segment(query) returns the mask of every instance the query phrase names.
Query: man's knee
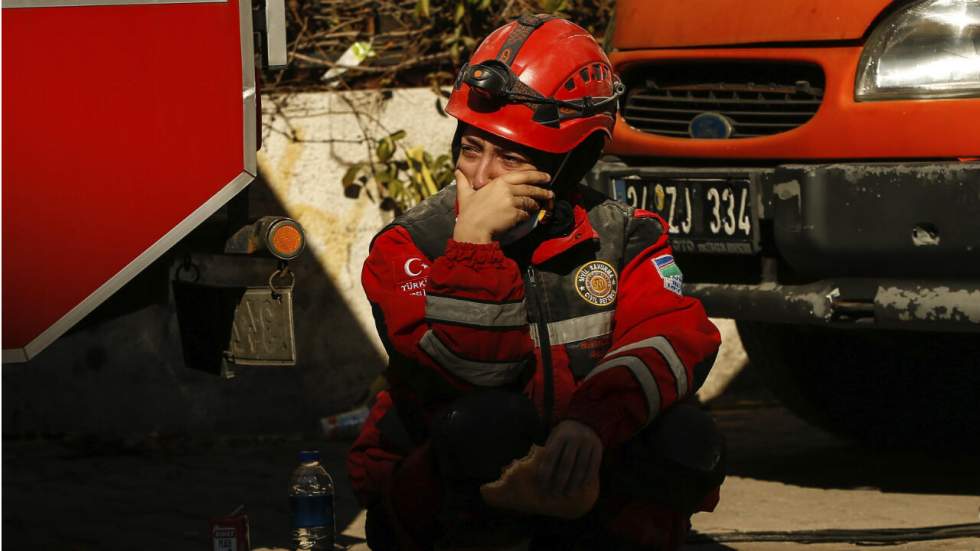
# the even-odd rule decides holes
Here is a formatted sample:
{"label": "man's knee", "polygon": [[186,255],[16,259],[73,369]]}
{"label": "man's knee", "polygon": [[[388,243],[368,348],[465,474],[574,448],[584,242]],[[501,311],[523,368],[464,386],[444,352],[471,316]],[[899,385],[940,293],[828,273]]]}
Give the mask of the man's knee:
{"label": "man's knee", "polygon": [[430,427],[428,443],[406,457],[396,469],[385,506],[374,512],[374,520],[367,536],[373,550],[376,540],[381,550],[391,541],[421,549],[430,548],[437,542],[444,546],[499,543],[509,543],[520,539],[527,529],[511,515],[490,509],[480,498],[479,485],[497,479],[505,466],[515,459],[527,454],[539,431],[539,419],[533,404],[521,394],[494,390],[466,394],[435,416]]}
{"label": "man's knee", "polygon": [[712,417],[697,407],[686,404],[680,404],[666,411],[662,418],[647,437],[653,449],[653,453],[661,455],[670,461],[686,469],[710,475],[723,477],[725,450],[724,438]]}
{"label": "man's knee", "polygon": [[623,447],[623,465],[612,476],[613,484],[625,494],[649,497],[679,512],[690,514],[703,508],[702,505],[716,490],[725,478],[725,440],[710,415],[693,406],[679,403],[665,412],[660,419],[642,431]]}
{"label": "man's knee", "polygon": [[448,480],[462,482],[489,482],[497,479],[506,465],[528,453],[532,444],[541,440],[540,421],[535,408],[528,398],[518,393],[495,390],[486,390],[468,394],[456,400],[433,421],[431,433],[433,450],[440,472]]}
{"label": "man's knee", "polygon": [[372,551],[400,551],[401,547],[397,533],[383,506],[379,503],[368,508],[366,512],[365,529],[365,533],[366,539]]}

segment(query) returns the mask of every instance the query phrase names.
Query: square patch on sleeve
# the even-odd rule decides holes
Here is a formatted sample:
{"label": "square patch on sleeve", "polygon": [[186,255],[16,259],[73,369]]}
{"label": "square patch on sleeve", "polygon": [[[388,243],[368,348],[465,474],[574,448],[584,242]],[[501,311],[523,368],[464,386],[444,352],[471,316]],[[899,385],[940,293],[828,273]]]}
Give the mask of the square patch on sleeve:
{"label": "square patch on sleeve", "polygon": [[663,280],[666,289],[678,295],[682,295],[683,275],[680,269],[674,261],[672,255],[662,255],[652,259],[652,262]]}

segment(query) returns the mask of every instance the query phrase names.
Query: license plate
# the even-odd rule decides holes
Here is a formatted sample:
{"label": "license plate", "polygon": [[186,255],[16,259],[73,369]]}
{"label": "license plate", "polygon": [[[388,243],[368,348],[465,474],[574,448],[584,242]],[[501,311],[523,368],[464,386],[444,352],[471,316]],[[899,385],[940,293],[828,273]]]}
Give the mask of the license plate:
{"label": "license plate", "polygon": [[677,252],[752,254],[756,251],[757,222],[753,216],[751,192],[748,179],[644,178],[616,178],[614,182],[614,198],[631,205],[658,213],[667,221],[673,249]]}

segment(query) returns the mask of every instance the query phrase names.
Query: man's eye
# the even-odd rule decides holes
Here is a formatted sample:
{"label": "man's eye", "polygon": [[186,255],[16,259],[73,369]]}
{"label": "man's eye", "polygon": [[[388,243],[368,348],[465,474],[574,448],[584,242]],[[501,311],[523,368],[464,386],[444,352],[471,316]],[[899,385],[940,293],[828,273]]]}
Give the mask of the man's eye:
{"label": "man's eye", "polygon": [[505,156],[504,159],[507,162],[511,164],[522,164],[526,162],[525,159],[519,157],[513,156]]}
{"label": "man's eye", "polygon": [[475,153],[479,152],[479,148],[478,148],[472,145],[464,144],[461,146],[461,150],[465,152]]}

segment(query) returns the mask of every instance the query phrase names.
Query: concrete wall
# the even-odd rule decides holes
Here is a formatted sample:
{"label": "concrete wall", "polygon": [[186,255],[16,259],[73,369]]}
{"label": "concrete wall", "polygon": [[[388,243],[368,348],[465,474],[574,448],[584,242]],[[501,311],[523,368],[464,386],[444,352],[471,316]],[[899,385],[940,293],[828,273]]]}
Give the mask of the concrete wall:
{"label": "concrete wall", "polygon": [[[127,287],[130,295],[160,295],[146,306],[105,321],[91,318],[28,363],[3,366],[3,434],[114,433],[253,433],[316,432],[318,417],[354,406],[385,363],[359,276],[371,237],[390,220],[390,214],[380,210],[377,201],[362,193],[356,200],[344,196],[340,180],[348,165],[365,159],[364,131],[377,137],[401,129],[407,130],[406,145],[419,145],[436,154],[447,152],[456,121],[440,115],[435,107],[437,96],[427,89],[406,89],[389,92],[312,93],[263,98],[263,148],[259,155],[260,178],[247,189],[251,214],[285,214],[299,221],[306,230],[310,249],[292,268],[296,272],[295,309],[298,364],[293,368],[242,367],[230,381],[185,368],[169,282],[183,258],[186,242],[179,245]],[[264,285],[276,263],[260,259],[232,259],[194,255],[204,283]],[[744,353],[727,337],[728,370],[744,364]],[[714,394],[724,386],[723,380],[709,383]],[[363,114],[359,119],[351,113],[352,104]],[[721,324],[724,331],[731,334],[731,324]]]}
{"label": "concrete wall", "polygon": [[[380,228],[390,220],[390,214],[380,210],[377,200],[363,193],[356,199],[344,198],[341,179],[347,167],[366,158],[366,145],[362,142],[365,131],[376,139],[403,128],[409,134],[402,144],[422,147],[435,154],[448,153],[456,119],[440,116],[435,107],[437,96],[428,89],[399,89],[387,94],[375,91],[340,94],[305,94],[265,99],[263,148],[259,156],[259,167],[270,188],[292,216],[302,224],[310,236],[311,251],[348,304],[357,322],[365,332],[375,337],[373,321],[359,281],[360,268],[366,258],[370,240]],[[359,120],[349,112],[352,105],[364,114]],[[375,339],[376,350],[381,350],[380,340]]]}

